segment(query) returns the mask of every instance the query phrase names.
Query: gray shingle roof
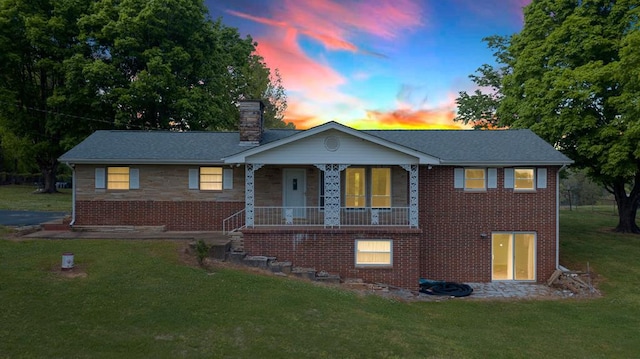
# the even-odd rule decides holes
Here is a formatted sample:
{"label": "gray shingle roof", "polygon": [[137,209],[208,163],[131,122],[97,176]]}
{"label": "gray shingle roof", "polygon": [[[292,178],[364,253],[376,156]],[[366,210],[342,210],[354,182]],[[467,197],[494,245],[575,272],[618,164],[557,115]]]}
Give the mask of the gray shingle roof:
{"label": "gray shingle roof", "polygon": [[[207,164],[222,163],[222,159],[253,147],[239,146],[239,132],[190,132],[98,131],[59,158],[60,162],[79,163],[119,163],[126,164],[149,163],[174,163]],[[411,149],[439,158],[442,164],[470,165],[495,164],[513,165],[520,164],[568,164],[572,161],[529,130],[476,131],[470,130],[369,130],[363,132]],[[265,130],[263,137],[263,144],[277,141],[301,132],[297,130]]]}
{"label": "gray shingle roof", "polygon": [[500,164],[568,164],[572,161],[528,129],[515,130],[482,131],[478,130],[428,130],[420,131],[408,130],[379,130],[363,131],[370,134],[433,156],[439,158],[442,164],[481,164],[485,163]]}
{"label": "gray shingle roof", "polygon": [[[73,163],[186,163],[222,163],[222,158],[242,151],[250,147],[239,145],[239,132],[195,132],[147,131],[96,131],[79,144],[61,156],[58,161]],[[263,143],[272,142],[290,136],[296,132],[291,130],[285,131],[269,130],[264,133]]]}

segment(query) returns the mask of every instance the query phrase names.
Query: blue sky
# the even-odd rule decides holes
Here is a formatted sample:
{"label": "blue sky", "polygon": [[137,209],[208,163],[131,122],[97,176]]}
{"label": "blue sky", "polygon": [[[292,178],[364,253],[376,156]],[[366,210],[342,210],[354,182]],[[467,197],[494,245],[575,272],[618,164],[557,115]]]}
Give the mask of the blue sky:
{"label": "blue sky", "polygon": [[493,63],[493,55],[481,38],[493,35],[508,35],[521,31],[523,18],[522,9],[531,0],[379,0],[375,1],[325,0],[206,0],[212,18],[221,18],[225,25],[238,28],[242,35],[250,35],[258,44],[257,50],[269,68],[280,70],[288,98],[288,109],[284,120],[303,130],[332,120],[360,129],[399,128],[463,128],[452,120],[456,112],[455,99],[460,91],[474,91],[475,87],[468,76],[484,63]]}

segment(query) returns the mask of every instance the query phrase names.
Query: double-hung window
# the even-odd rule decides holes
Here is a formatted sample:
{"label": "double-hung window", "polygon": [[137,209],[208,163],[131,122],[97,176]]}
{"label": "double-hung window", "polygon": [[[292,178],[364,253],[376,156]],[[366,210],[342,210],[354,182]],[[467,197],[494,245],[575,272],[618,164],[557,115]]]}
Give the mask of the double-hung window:
{"label": "double-hung window", "polygon": [[223,171],[222,167],[201,167],[200,169],[199,180],[200,184],[199,186],[200,190],[222,190],[223,184]]}
{"label": "double-hung window", "polygon": [[464,189],[467,190],[473,191],[486,190],[486,170],[483,168],[464,168]]}
{"label": "double-hung window", "polygon": [[112,190],[129,190],[130,182],[130,172],[129,167],[107,167],[107,189]]}
{"label": "double-hung window", "polygon": [[220,191],[233,188],[233,168],[213,167],[201,167],[199,168],[193,168],[189,169],[189,180],[188,178],[189,189],[207,191]]}
{"label": "double-hung window", "polygon": [[493,189],[497,188],[497,168],[488,167],[488,168],[468,167],[470,168],[454,168],[454,188],[459,189],[463,189],[467,192],[484,192],[489,189]]}
{"label": "double-hung window", "polygon": [[516,192],[533,192],[537,190],[547,188],[547,169],[543,167],[537,168],[526,168],[504,168],[504,187],[513,189]]}
{"label": "double-hung window", "polygon": [[514,168],[514,190],[523,191],[527,191],[527,190],[531,191],[536,189],[535,184],[535,177],[534,173],[535,173],[533,168]]}
{"label": "double-hung window", "polygon": [[134,190],[140,188],[140,178],[139,169],[126,166],[112,166],[108,167],[99,167],[95,168],[95,189],[104,189],[118,191]]}

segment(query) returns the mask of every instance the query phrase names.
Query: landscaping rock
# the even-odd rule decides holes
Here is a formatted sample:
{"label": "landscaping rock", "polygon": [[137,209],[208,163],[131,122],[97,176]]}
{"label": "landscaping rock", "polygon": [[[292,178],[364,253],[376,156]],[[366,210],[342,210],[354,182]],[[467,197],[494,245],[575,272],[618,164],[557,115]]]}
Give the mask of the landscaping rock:
{"label": "landscaping rock", "polygon": [[316,272],[315,268],[294,267],[292,270],[291,275],[296,276],[300,278],[311,280],[315,280],[316,276]]}

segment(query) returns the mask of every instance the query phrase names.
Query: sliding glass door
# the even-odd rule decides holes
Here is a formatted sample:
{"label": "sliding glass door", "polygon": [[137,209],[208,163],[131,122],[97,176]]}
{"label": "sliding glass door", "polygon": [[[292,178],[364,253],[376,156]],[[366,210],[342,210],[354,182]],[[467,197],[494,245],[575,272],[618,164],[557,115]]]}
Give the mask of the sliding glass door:
{"label": "sliding glass door", "polygon": [[492,234],[492,280],[507,280],[530,281],[535,280],[535,233],[505,232],[496,232]]}

